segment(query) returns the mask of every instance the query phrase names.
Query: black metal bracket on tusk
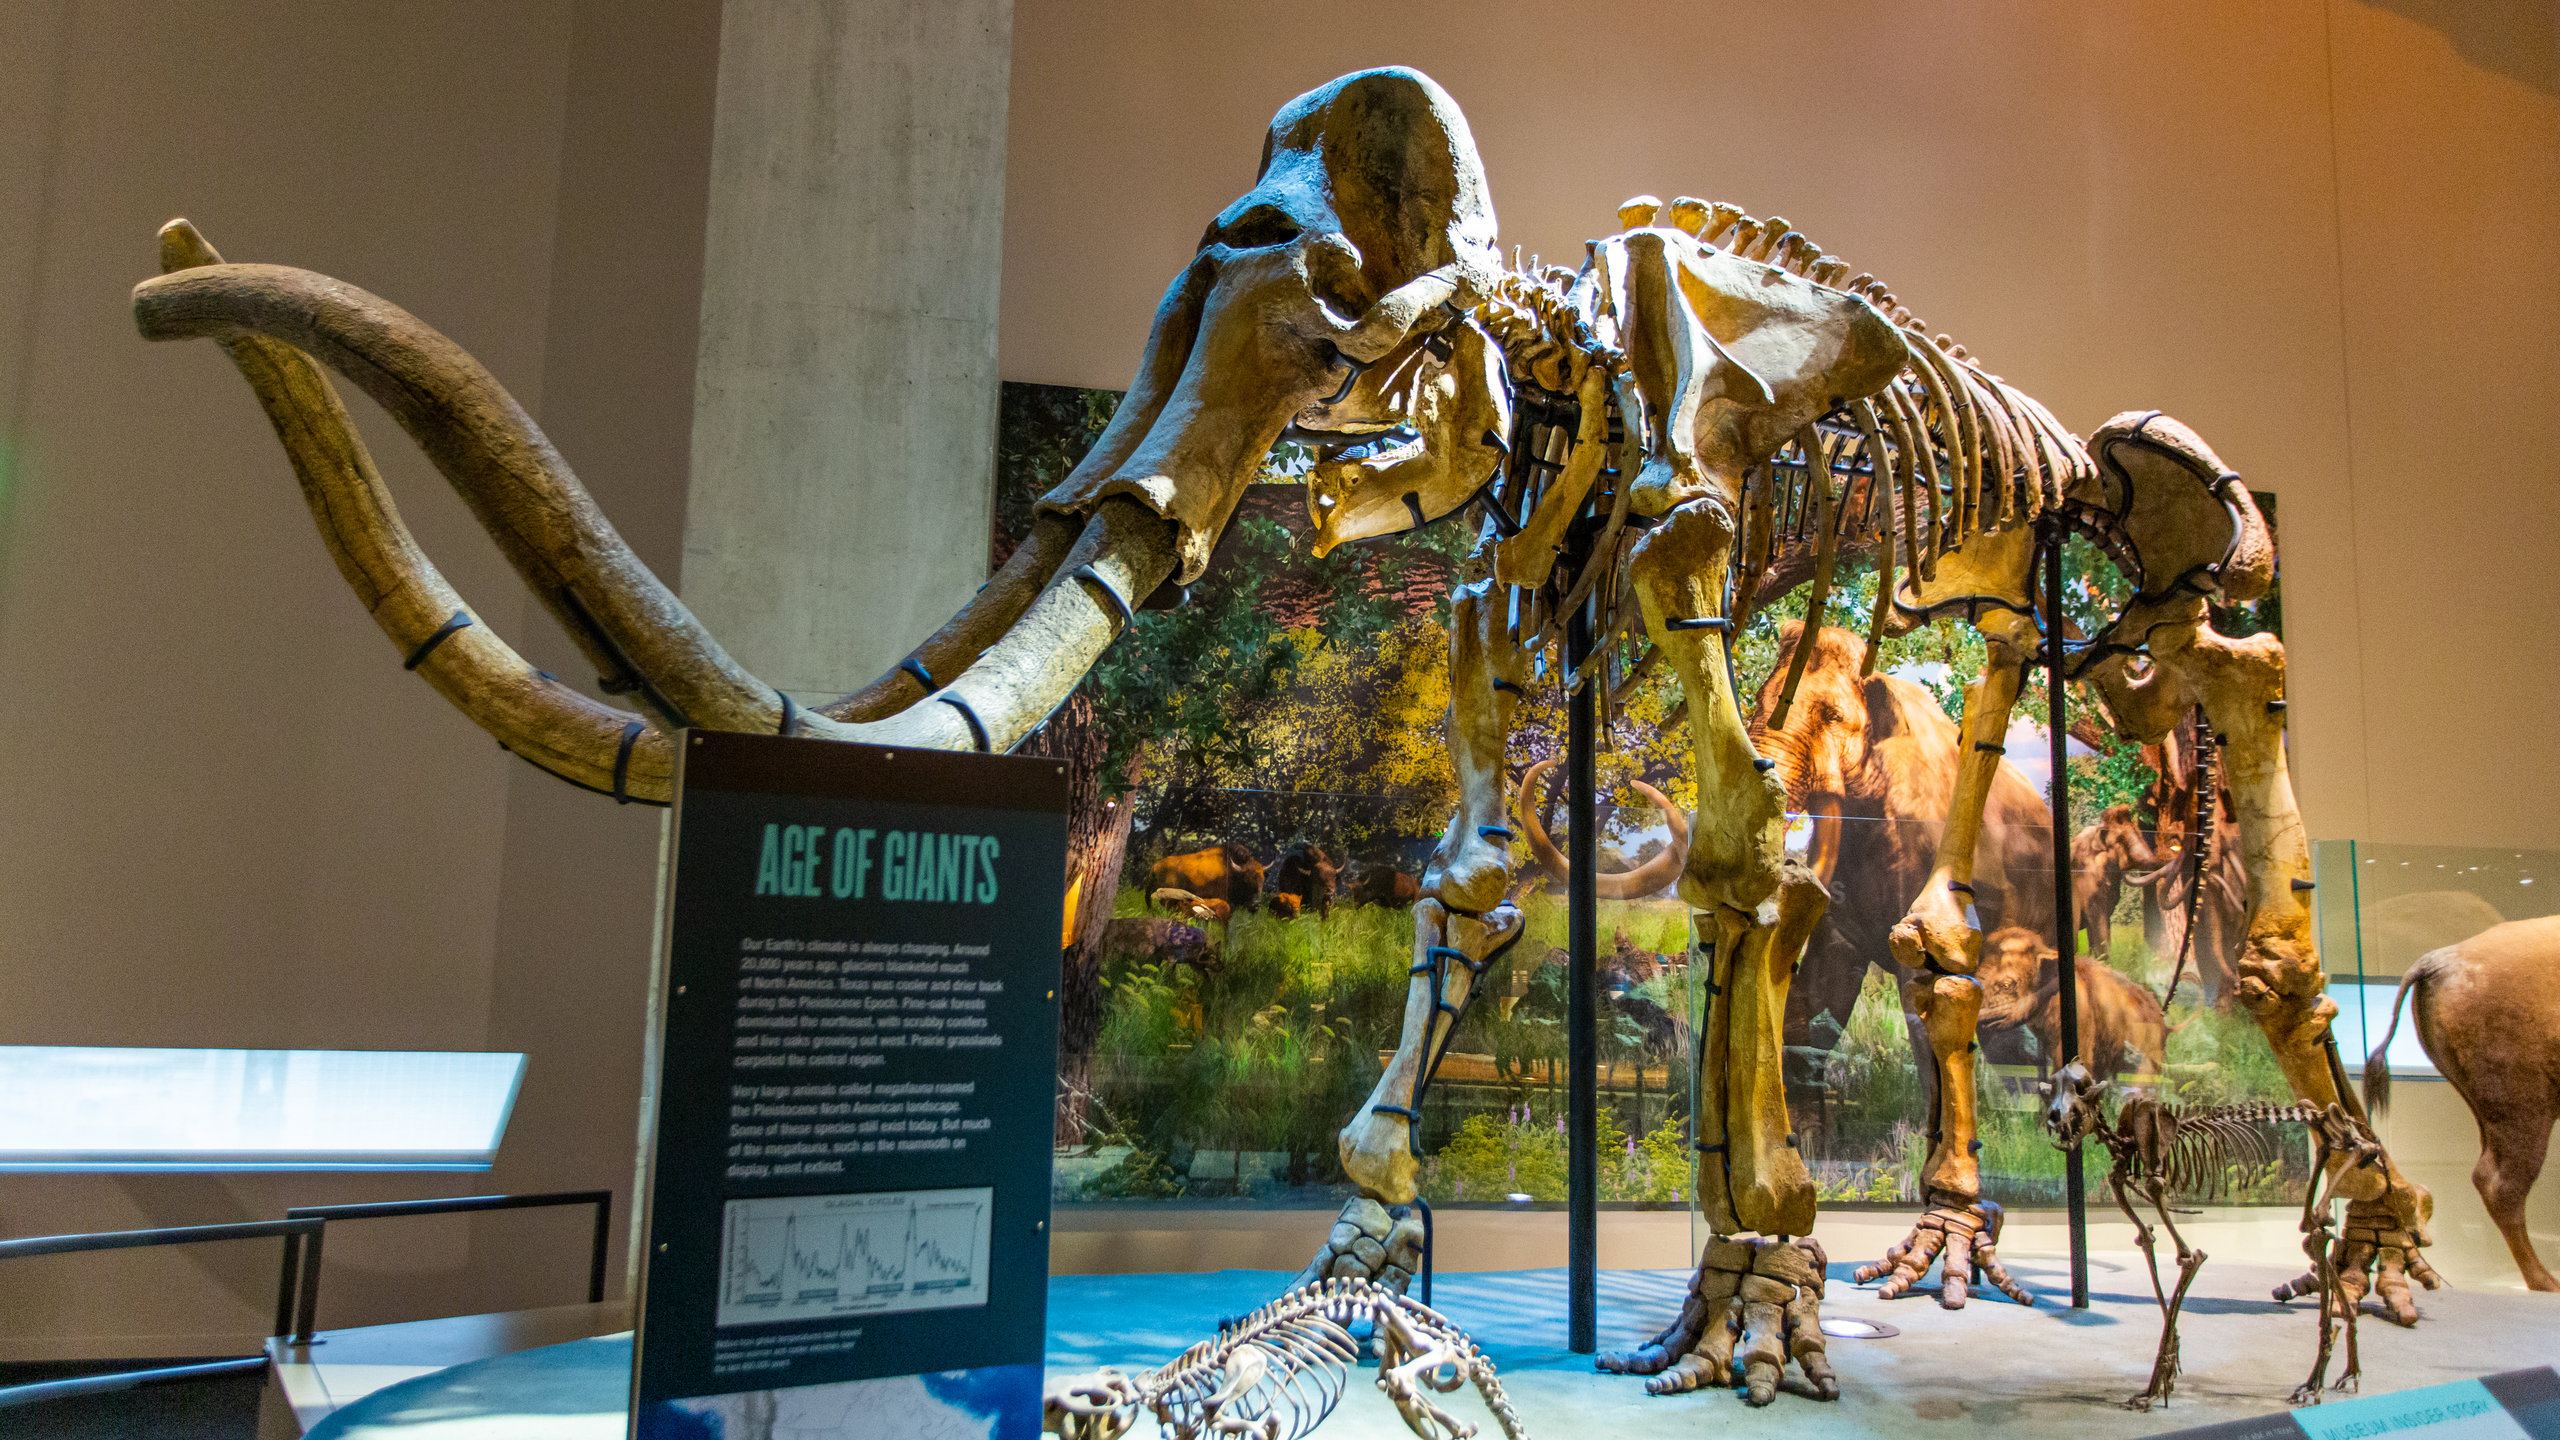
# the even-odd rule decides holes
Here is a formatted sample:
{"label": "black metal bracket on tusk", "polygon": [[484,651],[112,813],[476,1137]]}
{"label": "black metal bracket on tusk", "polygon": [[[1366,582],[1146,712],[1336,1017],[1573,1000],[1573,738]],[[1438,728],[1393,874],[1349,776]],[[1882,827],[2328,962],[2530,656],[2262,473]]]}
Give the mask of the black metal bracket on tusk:
{"label": "black metal bracket on tusk", "polygon": [[1673,618],[1665,622],[1666,630],[1677,632],[1693,630],[1708,630],[1725,631],[1730,629],[1731,623],[1729,617],[1701,617],[1697,618]]}
{"label": "black metal bracket on tusk", "polygon": [[1950,880],[1946,886],[1950,891],[1971,896],[1976,894],[1975,888],[1969,883],[1960,881]]}
{"label": "black metal bracket on tusk", "polygon": [[2000,755],[2005,755],[2005,745],[1980,741],[1976,741],[1972,747],[1978,752]]}
{"label": "black metal bracket on tusk", "polygon": [[2265,707],[2268,713],[2280,713],[2286,710],[2287,702],[2281,698],[2267,701]]}
{"label": "black metal bracket on tusk", "polygon": [[1699,1154],[1725,1154],[1728,1148],[1725,1142],[1710,1143],[1700,1142],[1696,1145],[1696,1149]]}
{"label": "black metal bracket on tusk", "polygon": [[991,749],[989,735],[983,723],[966,700],[955,692],[944,691],[936,694],[933,698],[958,710],[964,719],[972,736],[976,751],[987,754]]}
{"label": "black metal bracket on tusk", "polygon": [[2292,890],[2296,892],[2307,892],[2316,889],[2316,882],[2297,878],[2290,882]]}
{"label": "black metal bracket on tusk", "polygon": [[1515,837],[1513,832],[1508,827],[1492,825],[1477,826],[1477,833],[1481,838],[1497,839],[1506,844],[1511,843]]}
{"label": "black metal bracket on tusk", "polygon": [[465,610],[457,609],[447,621],[409,653],[403,664],[403,670],[414,672],[450,637],[475,623]]}
{"label": "black metal bracket on tusk", "polygon": [[1417,491],[1407,491],[1400,497],[1409,512],[1415,529],[1427,527],[1431,522],[1425,514]]}
{"label": "black metal bracket on tusk", "polygon": [[780,693],[782,706],[780,721],[776,732],[778,736],[790,737],[797,727],[798,709],[795,701],[786,693]]}
{"label": "black metal bracket on tusk", "polygon": [[901,661],[896,668],[906,673],[916,680],[928,695],[940,688],[934,677],[918,657],[911,655]]}
{"label": "black metal bracket on tusk", "polygon": [[1133,620],[1135,614],[1131,601],[1089,563],[1080,565],[1070,573],[1074,578],[1085,581],[1102,591],[1119,615],[1124,625]]}
{"label": "black metal bracket on tusk", "polygon": [[636,742],[646,728],[642,721],[633,720],[626,723],[621,736],[613,771],[612,795],[618,804],[632,803],[626,790],[630,760]]}
{"label": "black metal bracket on tusk", "polygon": [[1511,681],[1496,676],[1491,682],[1491,688],[1498,693],[1506,692],[1525,697],[1528,693],[1525,688]]}
{"label": "black metal bracket on tusk", "polygon": [[1775,769],[1777,764],[1775,760],[1768,757],[1755,757],[1753,764],[1756,771],[1765,774]]}
{"label": "black metal bracket on tusk", "polygon": [[1417,1111],[1405,1107],[1381,1104],[1369,1106],[1371,1113],[1391,1115],[1401,1118],[1412,1124],[1419,1124],[1420,1117]]}

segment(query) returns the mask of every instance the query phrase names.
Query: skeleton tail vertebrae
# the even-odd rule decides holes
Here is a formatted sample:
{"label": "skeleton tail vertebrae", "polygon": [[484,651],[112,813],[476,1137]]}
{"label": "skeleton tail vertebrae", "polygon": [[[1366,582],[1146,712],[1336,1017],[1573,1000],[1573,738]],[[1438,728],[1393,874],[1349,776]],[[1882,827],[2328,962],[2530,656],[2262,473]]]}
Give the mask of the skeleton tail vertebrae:
{"label": "skeleton tail vertebrae", "polygon": [[[1046,519],[1010,562],[953,620],[880,681],[827,707],[804,709],[739,666],[627,546],[529,416],[484,368],[448,339],[396,306],[339,281],[290,267],[228,264],[182,219],[161,231],[163,275],[135,287],[135,319],[146,339],[213,338],[228,351],[268,413],[340,572],[413,670],[510,750],[563,780],[625,800],[664,803],[673,781],[672,731],[687,725],[941,749],[1008,749],[1054,707],[1141,600],[1172,571],[1171,534],[1159,522],[1107,503],[1081,533],[1067,518]],[[639,714],[603,704],[533,668],[470,609],[414,540],[321,364],[353,380],[406,430],[460,494],[531,589],[602,673],[600,689],[640,699]]]}
{"label": "skeleton tail vertebrae", "polygon": [[1159,1368],[1132,1375],[1111,1368],[1057,1384],[1046,1394],[1043,1429],[1071,1440],[1114,1440],[1151,1413],[1165,1435],[1185,1440],[1251,1436],[1259,1440],[1299,1440],[1328,1418],[1345,1393],[1361,1349],[1349,1327],[1369,1323],[1379,1359],[1378,1385],[1414,1432],[1426,1440],[1464,1440],[1478,1429],[1432,1402],[1428,1394],[1449,1394],[1472,1382],[1508,1440],[1527,1440],[1527,1433],[1487,1360],[1465,1333],[1441,1314],[1387,1287],[1365,1279],[1337,1278],[1296,1289],[1235,1321]]}

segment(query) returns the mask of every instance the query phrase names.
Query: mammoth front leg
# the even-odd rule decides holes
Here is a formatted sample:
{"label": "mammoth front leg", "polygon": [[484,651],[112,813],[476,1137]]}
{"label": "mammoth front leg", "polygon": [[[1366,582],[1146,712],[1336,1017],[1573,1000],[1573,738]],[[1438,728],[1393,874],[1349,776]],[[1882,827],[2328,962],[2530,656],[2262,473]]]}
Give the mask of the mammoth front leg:
{"label": "mammoth front leg", "polygon": [[[1793,969],[1828,905],[1828,893],[1810,870],[1781,864],[1783,794],[1750,746],[1728,683],[1720,605],[1731,513],[1712,499],[1679,507],[1639,543],[1630,566],[1653,637],[1677,670],[1688,696],[1699,781],[1699,806],[1682,893],[1692,906],[1697,939],[1692,974],[1706,982],[1708,1007],[1697,1058],[1697,1191],[1712,1232],[1680,1316],[1649,1345],[1600,1357],[1602,1370],[1647,1375],[1649,1393],[1664,1394],[1741,1383],[1747,1404],[1767,1405],[1781,1387],[1822,1400],[1838,1396],[1818,1317],[1826,1260],[1805,1232],[1815,1224],[1815,1188],[1790,1131],[1782,1071],[1784,1017]],[[1790,1359],[1802,1378],[1787,1378]]]}
{"label": "mammoth front leg", "polygon": [[[2233,640],[2201,624],[2154,632],[2155,662],[2182,681],[2203,706],[2224,754],[2223,773],[2237,817],[2248,889],[2246,937],[2238,960],[2235,993],[2268,1040],[2297,1098],[2316,1106],[2342,1105],[2360,1117],[2358,1102],[2344,1075],[2331,1028],[2338,1007],[2325,995],[2325,977],[2312,930],[2310,853],[2291,787],[2281,736],[2285,661],[2282,643],[2269,633]],[[2433,1197],[2383,1156],[2379,1163],[2342,1170],[2334,1176],[2335,1190],[2349,1200],[2344,1247],[2335,1268],[2352,1303],[2371,1288],[2389,1319],[2406,1326],[2418,1319],[2410,1281],[2433,1290],[2441,1281],[2419,1251],[2428,1242]]]}
{"label": "mammoth front leg", "polygon": [[1512,861],[1503,762],[1515,699],[1522,691],[1523,657],[1510,637],[1496,588],[1479,574],[1459,586],[1452,603],[1451,702],[1447,733],[1459,782],[1460,805],[1425,876],[1416,906],[1412,974],[1397,1050],[1368,1098],[1338,1136],[1343,1168],[1359,1190],[1298,1284],[1339,1275],[1362,1275],[1402,1289],[1419,1260],[1423,1224],[1409,1209],[1416,1200],[1419,1162],[1413,1143],[1423,1091],[1483,973],[1521,933],[1520,912],[1501,901],[1509,885]]}
{"label": "mammoth front leg", "polygon": [[2040,638],[2031,620],[2003,609],[1976,622],[1989,647],[1985,668],[1965,695],[1960,769],[1934,871],[1889,939],[1893,959],[1909,973],[1904,988],[1906,1010],[1920,1017],[1928,1043],[1931,1149],[1921,1175],[1923,1201],[1930,1207],[1904,1242],[1890,1249],[1885,1259],[1854,1272],[1861,1283],[1886,1276],[1882,1295],[1899,1295],[1918,1283],[1943,1251],[1939,1301],[1947,1309],[1963,1308],[1977,1270],[2018,1303],[2033,1304],[2032,1295],[2010,1280],[1996,1258],[1997,1209],[1982,1202],[1974,1106],[1975,1028],[1983,999],[1978,979],[1982,937],[1972,897],[1975,854],[1990,789],[2000,764],[2010,716]]}

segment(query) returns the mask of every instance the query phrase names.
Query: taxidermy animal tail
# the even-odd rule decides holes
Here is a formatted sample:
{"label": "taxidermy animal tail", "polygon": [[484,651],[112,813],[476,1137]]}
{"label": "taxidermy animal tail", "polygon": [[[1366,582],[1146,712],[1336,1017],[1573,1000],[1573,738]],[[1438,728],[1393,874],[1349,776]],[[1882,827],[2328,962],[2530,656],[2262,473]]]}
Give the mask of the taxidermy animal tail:
{"label": "taxidermy animal tail", "polygon": [[2390,1021],[2383,1036],[2368,1055],[2363,1071],[2362,1094],[2365,1107],[2372,1118],[2379,1121],[2386,1112],[2390,1098],[2390,1075],[2386,1054],[2400,1019],[2402,1001],[2411,991],[2433,977],[2435,954],[2420,957],[2404,975],[2392,1001]]}

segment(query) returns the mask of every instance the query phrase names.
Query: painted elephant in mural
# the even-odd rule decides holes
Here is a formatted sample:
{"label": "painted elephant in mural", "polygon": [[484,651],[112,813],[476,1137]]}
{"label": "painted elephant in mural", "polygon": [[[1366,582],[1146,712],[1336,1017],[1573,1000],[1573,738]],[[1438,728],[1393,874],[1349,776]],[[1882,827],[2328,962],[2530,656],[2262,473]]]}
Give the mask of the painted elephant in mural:
{"label": "painted elephant in mural", "polygon": [[2458,943],[2426,953],[2402,976],[2389,1027],[2366,1060],[2362,1088],[2368,1111],[2380,1118],[2389,1103],[2391,1078],[2385,1055],[2405,1001],[2426,1054],[2466,1103],[2479,1127],[2482,1152],[2472,1179],[2530,1289],[2560,1292],[2560,1282],[2535,1254],[2525,1221],[2526,1199],[2545,1162],[2553,1125],[2560,1120],[2560,915],[2498,924]]}
{"label": "painted elephant in mural", "polygon": [[[2159,999],[2139,983],[2096,958],[2076,956],[2078,1043],[2074,1055],[2099,1079],[2110,1079],[2127,1069],[2156,1076],[2164,1070],[2168,1026]],[[2018,927],[2007,927],[1986,936],[1982,966],[1977,972],[1985,995],[1978,1023],[1987,1045],[1993,1035],[2022,1030],[2036,1040],[2038,1070],[2049,1072],[2060,1050],[2061,1028],[2058,953],[2040,934]]]}
{"label": "painted elephant in mural", "polygon": [[[1803,626],[1790,620],[1780,627],[1781,654],[1752,709],[1751,739],[1786,785],[1789,808],[1812,817],[1807,863],[1832,896],[1794,980],[1785,1019],[1789,1087],[1801,1127],[1819,1127],[1819,1066],[1850,1016],[1871,965],[1898,982],[1887,939],[1933,871],[1961,760],[1959,732],[1925,687],[1889,674],[1864,675],[1865,641],[1852,631],[1832,626],[1818,632],[1785,727],[1768,724]],[[1985,934],[2009,925],[2049,934],[2053,908],[2046,801],[2033,783],[2004,760],[1993,779],[1975,871],[1974,906]],[[1998,1030],[1992,1059],[2023,1064],[2028,1057],[2008,1030]]]}
{"label": "painted elephant in mural", "polygon": [[2112,917],[2128,880],[2150,875],[2160,860],[2139,823],[2131,804],[2108,806],[2097,821],[2073,837],[2071,848],[2075,912],[2079,928],[2087,933],[2089,952],[2102,958],[2109,953],[2112,936]]}

